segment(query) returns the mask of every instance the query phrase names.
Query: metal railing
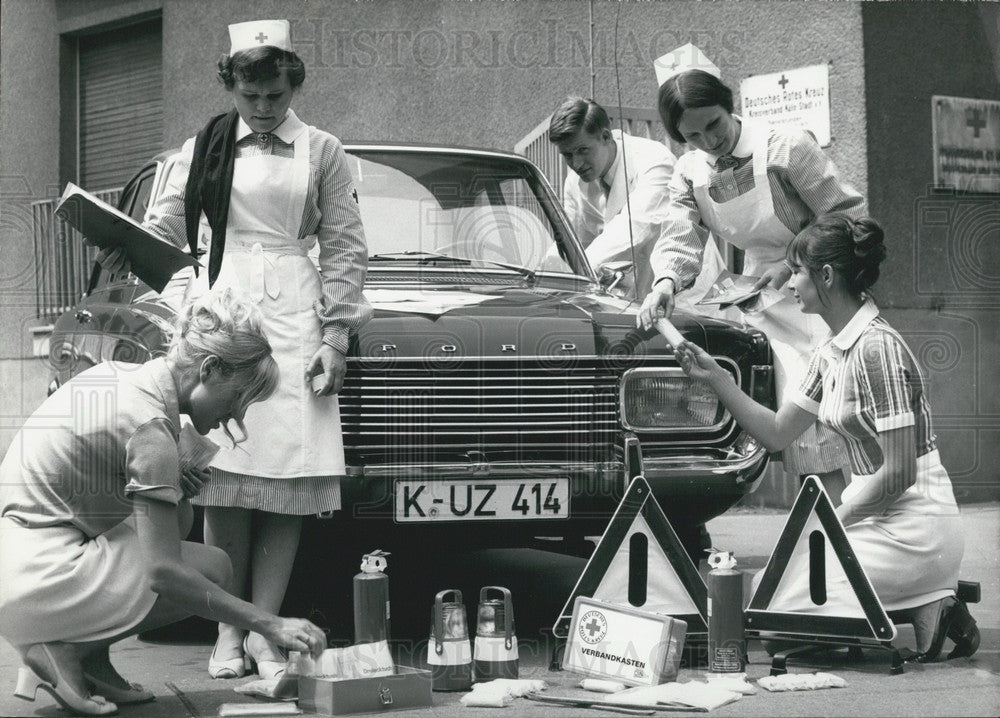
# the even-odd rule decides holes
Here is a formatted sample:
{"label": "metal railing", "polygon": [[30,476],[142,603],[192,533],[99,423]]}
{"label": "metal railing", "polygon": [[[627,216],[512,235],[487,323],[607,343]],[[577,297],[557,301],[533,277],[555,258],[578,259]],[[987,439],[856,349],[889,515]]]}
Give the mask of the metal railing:
{"label": "metal railing", "polygon": [[[38,318],[53,318],[70,309],[80,298],[87,289],[92,268],[98,249],[86,242],[77,230],[55,215],[55,209],[59,202],[58,198],[31,202],[36,288],[36,314]],[[100,199],[116,207],[121,193],[121,187],[92,192]]]}
{"label": "metal railing", "polygon": [[[528,158],[540,168],[561,199],[567,168],[559,153],[558,148],[548,140],[548,132],[551,115],[542,121],[523,138],[515,144],[514,151]],[[664,129],[657,113],[653,110],[643,108],[625,107],[621,108],[604,106],[614,127],[623,129],[626,134],[664,142],[677,157],[684,153],[684,147],[670,139]]]}

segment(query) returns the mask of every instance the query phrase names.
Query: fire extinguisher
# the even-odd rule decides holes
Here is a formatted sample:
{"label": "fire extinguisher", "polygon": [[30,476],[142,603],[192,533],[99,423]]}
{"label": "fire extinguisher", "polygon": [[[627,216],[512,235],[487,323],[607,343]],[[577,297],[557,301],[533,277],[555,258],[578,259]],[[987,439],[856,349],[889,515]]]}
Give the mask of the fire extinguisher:
{"label": "fire extinguisher", "polygon": [[387,564],[385,557],[391,554],[380,550],[375,550],[363,556],[360,573],[353,577],[353,595],[355,643],[360,644],[387,641],[389,636],[390,612],[388,578],[383,572]]}
{"label": "fire extinguisher", "polygon": [[707,603],[709,666],[710,672],[743,672],[746,664],[746,648],[743,609],[743,583],[742,574],[736,570],[736,561],[733,553],[710,549],[711,553],[708,561],[712,569],[707,576],[708,599]]}

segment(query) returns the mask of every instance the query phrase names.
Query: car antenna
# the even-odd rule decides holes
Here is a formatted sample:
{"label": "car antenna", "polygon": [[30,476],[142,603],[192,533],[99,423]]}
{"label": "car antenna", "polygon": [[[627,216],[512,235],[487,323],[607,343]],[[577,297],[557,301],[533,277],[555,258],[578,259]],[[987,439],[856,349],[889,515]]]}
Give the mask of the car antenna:
{"label": "car antenna", "polygon": [[636,296],[636,301],[640,301],[639,294],[637,263],[634,242],[628,180],[627,158],[625,151],[625,119],[623,115],[618,52],[618,33],[621,8],[623,3],[619,2],[617,6],[614,33],[614,62],[616,82],[618,113],[621,135],[621,145],[624,186],[631,258],[631,270],[633,277],[633,290]]}

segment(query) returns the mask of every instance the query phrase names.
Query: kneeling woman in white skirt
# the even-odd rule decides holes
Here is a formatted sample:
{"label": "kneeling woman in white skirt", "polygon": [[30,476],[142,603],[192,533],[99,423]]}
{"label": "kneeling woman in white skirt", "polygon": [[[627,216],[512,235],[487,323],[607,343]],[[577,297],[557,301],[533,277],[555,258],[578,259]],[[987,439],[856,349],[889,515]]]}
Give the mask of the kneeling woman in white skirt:
{"label": "kneeling woman in white skirt", "polygon": [[[947,636],[956,643],[948,658],[973,655],[979,644],[979,632],[965,605],[955,597],[964,545],[962,524],[949,477],[938,457],[924,381],[917,362],[898,332],[883,319],[868,293],[879,276],[879,266],[886,254],[882,229],[874,220],[826,214],[798,234],[789,246],[786,258],[793,273],[789,284],[803,313],[819,315],[831,329],[832,337],[815,351],[799,390],[786,399],[776,413],[752,401],[705,351],[686,341],[675,351],[687,375],[709,382],[739,423],[771,450],[781,450],[817,419],[837,432],[847,441],[853,474],[837,511],[851,545],[882,604],[895,621],[913,623],[921,661],[936,659]],[[791,577],[793,585],[783,588],[780,611],[820,610],[811,602],[808,575]]]}
{"label": "kneeling woman in white skirt", "polygon": [[181,414],[186,414],[199,434],[233,421],[241,428],[246,407],[273,394],[279,377],[256,307],[226,291],[204,298],[182,311],[168,355],[139,365],[106,362],[81,373],[48,398],[19,431],[0,467],[0,635],[14,645],[23,659],[15,694],[32,701],[40,687],[75,714],[102,715],[116,711],[118,705],[152,700],[153,694],[125,681],[109,662],[109,646],[122,638],[194,615],[262,632],[269,640],[290,649],[318,653],[326,647],[321,629],[304,619],[280,618],[232,595],[233,567],[222,549],[183,541],[193,518],[187,498],[198,492],[208,472],[181,470],[178,448]]}

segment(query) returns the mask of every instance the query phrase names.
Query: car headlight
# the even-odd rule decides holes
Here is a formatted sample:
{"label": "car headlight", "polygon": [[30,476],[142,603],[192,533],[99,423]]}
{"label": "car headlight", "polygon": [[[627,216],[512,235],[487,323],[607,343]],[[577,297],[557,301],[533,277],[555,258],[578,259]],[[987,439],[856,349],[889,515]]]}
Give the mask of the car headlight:
{"label": "car headlight", "polygon": [[625,372],[621,380],[620,403],[622,422],[626,429],[637,431],[670,429],[674,430],[703,431],[720,427],[729,420],[729,414],[707,382],[691,380],[678,368],[658,368],[654,369],[633,369]]}

